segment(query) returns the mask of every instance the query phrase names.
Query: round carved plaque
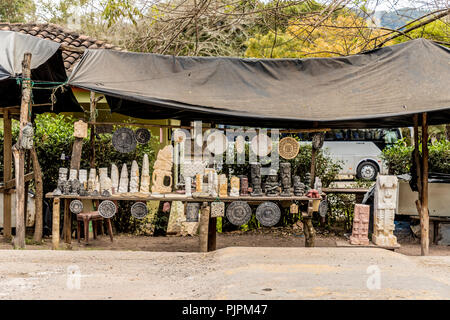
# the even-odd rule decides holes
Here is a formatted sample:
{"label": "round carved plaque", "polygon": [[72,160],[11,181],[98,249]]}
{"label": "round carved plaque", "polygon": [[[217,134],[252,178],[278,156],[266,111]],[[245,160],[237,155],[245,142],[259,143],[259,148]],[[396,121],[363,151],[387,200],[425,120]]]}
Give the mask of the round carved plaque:
{"label": "round carved plaque", "polygon": [[269,227],[276,225],[280,219],[281,215],[281,212],[279,208],[275,203],[271,202],[265,202],[261,204],[260,204],[256,210],[256,217],[259,222],[264,226]]}
{"label": "round carved plaque", "polygon": [[78,214],[82,212],[83,208],[83,203],[79,200],[72,200],[69,207],[71,212],[75,214]]}
{"label": "round carved plaque", "polygon": [[139,128],[141,129],[137,129],[134,134],[135,136],[136,141],[141,144],[147,144],[151,137],[150,131],[144,128]]}
{"label": "round carved plaque", "polygon": [[321,148],[322,148],[324,141],[324,134],[320,133],[317,133],[313,135],[312,140],[312,144],[313,148],[317,150]]}
{"label": "round carved plaque", "polygon": [[200,203],[194,202],[190,202],[186,204],[186,222],[197,222],[199,221],[199,217]]}
{"label": "round carved plaque", "polygon": [[112,139],[112,143],[115,149],[119,152],[124,153],[128,153],[133,151],[136,147],[136,139],[134,133],[131,129],[123,127],[116,130],[113,134]]}
{"label": "round carved plaque", "polygon": [[142,202],[137,202],[133,204],[131,208],[131,214],[134,218],[139,219],[143,219],[147,215],[148,211],[146,204]]}
{"label": "round carved plaque", "polygon": [[226,212],[226,216],[229,221],[233,224],[237,226],[240,226],[247,223],[250,220],[252,212],[250,206],[244,201],[234,201],[227,207]]}
{"label": "round carved plaque", "polygon": [[295,139],[291,137],[286,137],[280,140],[278,148],[279,154],[282,158],[287,159],[292,159],[296,157],[298,155],[299,151],[299,144],[296,139]]}
{"label": "round carved plaque", "polygon": [[266,134],[260,133],[253,138],[250,143],[252,151],[257,155],[261,157],[267,156],[272,150],[272,141]]}
{"label": "round carved plaque", "polygon": [[226,137],[222,132],[218,131],[214,131],[214,132],[210,134],[207,138],[207,148],[211,153],[216,154],[223,154],[227,148],[227,142],[228,142]]}
{"label": "round carved plaque", "polygon": [[104,218],[110,218],[114,216],[117,210],[117,208],[113,201],[107,200],[105,200],[101,202],[98,208],[98,211],[100,215]]}

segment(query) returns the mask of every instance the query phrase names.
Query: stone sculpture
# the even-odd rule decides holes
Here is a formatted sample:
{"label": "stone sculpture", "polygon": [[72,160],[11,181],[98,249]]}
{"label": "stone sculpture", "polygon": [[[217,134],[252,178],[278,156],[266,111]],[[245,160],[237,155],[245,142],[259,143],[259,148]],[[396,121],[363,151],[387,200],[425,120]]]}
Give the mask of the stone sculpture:
{"label": "stone sculpture", "polygon": [[134,136],[134,132],[132,130],[128,128],[123,127],[118,129],[113,133],[112,138],[112,143],[114,148],[119,152],[123,153],[127,153],[132,151],[135,150],[136,146],[136,140]]}
{"label": "stone sculpture", "polygon": [[88,133],[88,124],[82,120],[81,120],[74,122],[74,134],[73,134],[75,138],[86,138]]}
{"label": "stone sculpture", "polygon": [[222,197],[227,197],[228,195],[228,180],[225,174],[221,174],[218,178],[219,186],[219,196]]}
{"label": "stone sculpture", "polygon": [[145,203],[141,202],[137,202],[133,204],[131,208],[131,214],[134,218],[139,219],[144,219],[148,212],[147,206]]}
{"label": "stone sculpture", "polygon": [[315,177],[314,189],[315,189],[320,193],[318,194],[322,193],[322,183],[320,178],[319,177]]}
{"label": "stone sculpture", "polygon": [[238,177],[234,176],[232,176],[230,180],[230,196],[233,197],[237,197],[239,196],[240,180]]}
{"label": "stone sculpture", "polygon": [[104,218],[112,218],[115,214],[117,210],[117,208],[113,201],[107,200],[105,200],[101,202],[98,208],[98,211],[100,215]]}
{"label": "stone sculpture", "polygon": [[143,158],[142,169],[141,181],[140,188],[140,192],[143,193],[149,193],[150,189],[150,178],[149,171],[150,173],[149,166],[149,159],[147,154],[144,154]]}
{"label": "stone sculpture", "polygon": [[67,168],[59,168],[59,172],[57,184],[57,187],[53,192],[54,195],[60,195],[62,194],[64,189],[64,185],[67,180],[67,176],[68,170]]}
{"label": "stone sculpture", "polygon": [[368,232],[369,220],[370,210],[370,206],[361,204],[355,204],[354,211],[354,215],[352,233],[350,237],[350,243],[353,245],[369,245]]}
{"label": "stone sculpture", "polygon": [[305,175],[305,180],[304,185],[305,183],[306,191],[308,191],[311,187],[311,175],[308,171]]}
{"label": "stone sculpture", "polygon": [[187,197],[191,197],[192,195],[192,181],[191,177],[185,177],[185,194]]}
{"label": "stone sculpture", "polygon": [[69,181],[71,186],[71,190],[70,195],[79,195],[81,185],[78,179],[73,179]]}
{"label": "stone sculpture", "polygon": [[112,194],[114,194],[118,193],[119,189],[119,171],[117,166],[113,163],[111,165],[111,186]]}
{"label": "stone sculpture", "polygon": [[200,203],[194,202],[190,202],[186,204],[186,221],[189,222],[197,222],[199,221],[199,217]]}
{"label": "stone sculpture", "polygon": [[389,247],[398,246],[397,239],[393,234],[395,228],[394,223],[394,219],[397,201],[397,191],[398,181],[396,176],[378,175],[376,183],[374,206],[374,228],[372,238],[372,240],[376,245]]}
{"label": "stone sculpture", "polygon": [[278,196],[279,194],[279,188],[278,175],[268,175],[265,184],[265,192],[267,196]]}
{"label": "stone sculpture", "polygon": [[79,200],[72,200],[69,206],[70,211],[75,214],[78,214],[82,212],[83,208],[83,203]]}
{"label": "stone sculpture", "polygon": [[248,182],[248,178],[245,176],[240,176],[240,195],[243,196],[248,196],[248,189],[249,185]]}
{"label": "stone sculpture", "polygon": [[256,212],[256,217],[259,222],[264,226],[269,227],[276,225],[280,219],[281,216],[281,212],[279,208],[275,203],[267,201],[262,203],[257,207]]}
{"label": "stone sculpture", "polygon": [[63,194],[65,195],[69,195],[71,192],[71,182],[69,180],[65,180],[67,181],[64,181],[63,190]]}
{"label": "stone sculpture", "polygon": [[[173,145],[168,145],[159,151],[153,168],[152,183],[152,193],[168,193],[172,191],[172,182],[173,184],[172,176],[173,154]],[[168,185],[166,185],[165,182],[168,178]]]}
{"label": "stone sculpture", "polygon": [[210,217],[212,218],[217,217],[222,217],[224,216],[225,208],[225,203],[223,202],[217,201],[213,201],[215,202],[211,202],[211,213]]}
{"label": "stone sculpture", "polygon": [[139,168],[137,162],[134,160],[133,160],[131,168],[130,181],[130,185],[129,192],[132,193],[138,193],[139,191],[139,181],[140,177],[139,172]]}
{"label": "stone sculpture", "polygon": [[291,186],[291,164],[287,162],[283,162],[285,163],[280,163],[280,170],[282,189],[281,196],[290,196],[291,194],[290,190]]}
{"label": "stone sculpture", "polygon": [[300,179],[300,176],[294,176],[293,179],[293,183],[294,195],[297,196],[304,196],[306,193],[306,189],[305,184],[302,183]]}
{"label": "stone sculpture", "polygon": [[136,130],[134,135],[137,142],[141,144],[147,144],[151,137],[150,131],[144,128],[140,128]]}
{"label": "stone sculpture", "polygon": [[259,164],[251,164],[251,171],[252,189],[251,196],[262,196],[261,179],[261,164],[257,163]]}
{"label": "stone sculpture", "polygon": [[290,206],[290,213],[293,214],[298,214],[299,210],[299,206],[295,203],[292,203]]}
{"label": "stone sculpture", "polygon": [[128,191],[128,181],[129,183],[128,174],[127,165],[125,164],[123,164],[120,177],[119,184],[119,193],[127,193]]}
{"label": "stone sculpture", "polygon": [[18,143],[21,149],[25,149],[30,150],[33,148],[33,142],[34,130],[32,124],[29,122],[23,127],[22,132],[22,138],[20,142]]}
{"label": "stone sculpture", "polygon": [[71,180],[77,179],[78,177],[78,170],[74,169],[70,169],[69,174],[69,180],[68,178],[69,182]]}
{"label": "stone sculpture", "polygon": [[286,137],[282,139],[281,139],[278,146],[279,155],[283,158],[286,159],[292,159],[296,157],[299,152],[299,142],[294,138],[290,137]]}
{"label": "stone sculpture", "polygon": [[95,187],[96,170],[95,168],[91,168],[89,172],[88,183],[88,187],[87,192],[91,194],[94,191]]}

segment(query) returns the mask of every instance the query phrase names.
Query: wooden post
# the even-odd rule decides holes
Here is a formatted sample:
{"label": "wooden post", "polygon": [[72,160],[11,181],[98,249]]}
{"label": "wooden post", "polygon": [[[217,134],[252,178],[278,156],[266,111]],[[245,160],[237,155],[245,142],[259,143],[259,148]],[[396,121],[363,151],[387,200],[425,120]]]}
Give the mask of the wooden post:
{"label": "wooden post", "polygon": [[208,235],[210,212],[210,208],[207,202],[203,202],[202,209],[201,207],[201,212],[199,224],[199,246],[200,252],[208,252]]}
{"label": "wooden post", "polygon": [[216,249],[216,234],[217,234],[216,230],[217,218],[211,218],[209,219],[208,234],[208,252],[211,251],[215,251]]}
{"label": "wooden post", "polygon": [[58,198],[54,198],[53,203],[52,227],[52,248],[55,250],[59,248],[59,244],[60,234],[59,230],[60,222],[60,199]]}
{"label": "wooden post", "polygon": [[25,163],[25,151],[20,147],[20,143],[23,139],[22,134],[23,129],[28,122],[28,114],[31,113],[31,79],[30,81],[31,73],[31,53],[25,53],[22,65],[22,96],[20,112],[20,128],[18,142],[13,148],[13,152],[15,165],[16,189],[16,236],[14,240],[14,246],[16,247],[25,248],[25,227],[24,223],[25,215],[24,209],[25,197],[24,165]]}
{"label": "wooden post", "polygon": [[305,240],[305,247],[314,247],[315,245],[315,232],[314,228],[312,224],[313,204],[313,200],[309,200],[308,203],[308,209],[307,213],[303,215]]}
{"label": "wooden post", "polygon": [[[12,179],[12,133],[11,120],[8,109],[5,109],[3,114],[4,136],[4,182],[6,188],[6,182]],[[5,239],[10,240],[11,238],[11,191],[5,188],[3,202],[3,233]]]}
{"label": "wooden post", "polygon": [[314,187],[315,177],[316,158],[316,156],[317,151],[313,146],[312,148],[311,160],[310,175],[310,179],[311,179],[310,183],[310,187],[312,188]]}
{"label": "wooden post", "polygon": [[[418,114],[415,114],[413,118],[414,124],[414,147],[415,145],[414,153],[414,157],[415,165],[417,173],[417,182],[419,198],[419,203],[420,207],[421,207],[422,187],[422,179],[421,170],[422,164],[420,160],[419,147],[419,143],[418,118]],[[419,210],[419,214],[420,216],[420,212]]]}
{"label": "wooden post", "polygon": [[[91,151],[90,156],[90,166],[91,168],[95,168],[95,125],[91,125],[90,136],[90,147]],[[95,92],[91,91],[90,94],[90,122],[96,122],[96,105]]]}
{"label": "wooden post", "polygon": [[424,256],[429,254],[429,223],[428,200],[428,132],[427,113],[423,113],[422,116],[422,185],[421,208],[420,222],[421,228],[421,255]]}
{"label": "wooden post", "polygon": [[43,201],[43,189],[42,172],[40,166],[35,148],[34,149],[34,145],[31,151],[31,156],[33,164],[33,168],[35,184],[35,189],[36,193],[35,198],[35,227],[33,239],[36,242],[41,242],[43,233],[43,209],[42,205]]}
{"label": "wooden post", "polygon": [[70,244],[71,242],[71,227],[72,223],[71,218],[71,213],[69,209],[70,201],[69,199],[64,199],[64,226],[63,224],[64,241],[65,243]]}

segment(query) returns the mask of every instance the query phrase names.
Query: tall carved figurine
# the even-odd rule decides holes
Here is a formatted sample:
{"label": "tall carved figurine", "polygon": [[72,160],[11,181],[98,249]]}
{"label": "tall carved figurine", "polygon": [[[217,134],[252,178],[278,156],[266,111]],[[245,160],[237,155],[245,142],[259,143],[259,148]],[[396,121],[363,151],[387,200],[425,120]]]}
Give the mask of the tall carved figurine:
{"label": "tall carved figurine", "polygon": [[148,155],[146,154],[144,154],[142,166],[142,172],[141,179],[140,192],[143,193],[149,193],[150,180],[149,169],[149,162]]}
{"label": "tall carved figurine", "polygon": [[281,196],[290,196],[291,194],[290,190],[291,186],[291,164],[288,162],[283,162],[285,163],[280,163],[280,169],[281,179],[282,189]]}
{"label": "tall carved figurine", "polygon": [[395,228],[394,219],[397,201],[397,191],[398,181],[396,176],[378,175],[376,183],[374,207],[374,228],[372,237],[372,241],[377,245],[384,246],[398,246],[397,239],[393,234]]}
{"label": "tall carved figurine", "polygon": [[361,204],[355,204],[354,211],[354,217],[353,221],[352,234],[350,237],[350,243],[354,245],[368,245],[369,243],[368,234],[368,230],[370,210],[370,206]]}
{"label": "tall carved figurine", "polygon": [[119,193],[127,193],[128,191],[128,182],[129,182],[127,166],[125,162],[122,167],[119,184]]}
{"label": "tall carved figurine", "polygon": [[248,196],[248,186],[249,188],[248,179],[246,176],[242,175],[241,177],[240,175],[240,195],[243,196]]}
{"label": "tall carved figurine", "polygon": [[133,193],[138,193],[139,191],[139,168],[137,162],[134,160],[133,160],[131,168],[130,181],[130,192]]}
{"label": "tall carved figurine", "polygon": [[257,163],[258,164],[251,164],[251,175],[252,189],[251,196],[262,196],[261,179],[261,164]]}
{"label": "tall carved figurine", "polygon": [[173,153],[173,145],[168,145],[159,151],[153,168],[152,181],[152,193],[168,193],[172,191],[173,178],[172,177]]}
{"label": "tall carved figurine", "polygon": [[112,194],[118,193],[119,183],[119,171],[117,166],[113,163],[111,165],[111,184]]}

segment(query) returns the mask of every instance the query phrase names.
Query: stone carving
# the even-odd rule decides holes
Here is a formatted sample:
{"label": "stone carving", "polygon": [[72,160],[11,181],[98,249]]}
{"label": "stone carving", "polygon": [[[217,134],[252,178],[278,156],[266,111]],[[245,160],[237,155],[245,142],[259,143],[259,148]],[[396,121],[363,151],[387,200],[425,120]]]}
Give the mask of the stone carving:
{"label": "stone carving", "polygon": [[275,203],[267,201],[262,203],[257,207],[256,212],[256,217],[259,222],[264,226],[269,227],[276,225],[280,219],[281,216],[281,212],[279,208]]}
{"label": "stone carving", "polygon": [[350,243],[353,245],[369,245],[368,232],[369,220],[370,210],[370,206],[361,204],[355,204],[354,211],[354,215],[352,233],[350,237]]}
{"label": "stone carving", "polygon": [[164,202],[162,210],[162,212],[166,213],[170,212],[171,204],[170,202]]}
{"label": "stone carving", "polygon": [[139,168],[137,162],[134,160],[133,160],[131,168],[130,181],[130,187],[129,192],[132,193],[138,193],[139,191],[139,181],[140,177],[139,172]]}
{"label": "stone carving", "polygon": [[214,196],[212,197],[217,197],[218,193],[218,190],[216,190],[216,186],[218,178],[216,171],[213,169],[205,169],[205,174],[207,174],[207,188],[209,195]]}
{"label": "stone carving", "polygon": [[78,214],[82,212],[83,208],[83,203],[79,200],[72,200],[69,207],[71,212],[75,214]]}
{"label": "stone carving", "polygon": [[204,174],[205,166],[206,168],[206,163],[201,161],[185,161],[182,165],[181,171],[183,172],[183,176],[185,177],[190,176],[188,177],[193,177],[197,174]]}
{"label": "stone carving", "polygon": [[132,152],[136,147],[136,140],[134,136],[134,132],[132,130],[128,128],[123,127],[118,129],[113,133],[112,140],[113,147],[119,152],[124,153]]}
{"label": "stone carving", "polygon": [[95,168],[91,168],[89,172],[88,183],[88,187],[87,192],[91,194],[94,190],[95,188],[96,170]]}
{"label": "stone carving", "polygon": [[267,196],[278,196],[279,194],[279,188],[278,175],[268,175],[265,184],[265,192]]}
{"label": "stone carving", "polygon": [[287,162],[283,162],[285,163],[280,163],[280,169],[281,181],[282,189],[281,196],[290,196],[291,194],[290,190],[291,186],[291,164]]}
{"label": "stone carving", "polygon": [[70,195],[79,195],[81,185],[78,179],[73,179],[69,181],[71,186],[71,190]]}
{"label": "stone carving", "polygon": [[145,203],[141,202],[137,202],[133,204],[131,208],[131,214],[134,218],[138,219],[142,219],[145,218],[148,213],[147,205]]}
{"label": "stone carving", "polygon": [[111,186],[112,194],[115,194],[119,192],[119,171],[117,166],[113,163],[111,165]]}
{"label": "stone carving", "polygon": [[293,183],[294,195],[297,196],[304,196],[306,193],[306,189],[305,184],[302,183],[300,179],[300,176],[294,176],[293,179]]}
{"label": "stone carving", "polygon": [[197,175],[196,173],[196,191],[197,193],[201,193],[203,190],[203,174],[198,173]]}
{"label": "stone carving", "polygon": [[299,210],[299,206],[295,203],[292,203],[290,206],[290,213],[293,214],[298,214]]}
{"label": "stone carving", "polygon": [[185,208],[183,202],[179,201],[173,201],[171,207],[170,211],[166,234],[167,232],[168,236],[170,234],[180,234],[182,229],[182,225],[185,220],[185,216],[184,212]]}
{"label": "stone carving", "polygon": [[227,197],[228,195],[228,180],[225,174],[221,174],[218,178],[219,186],[219,196],[222,197]]}
{"label": "stone carving", "polygon": [[74,169],[70,169],[69,174],[69,180],[68,178],[69,182],[71,180],[77,179],[78,177],[78,170]]}
{"label": "stone carving", "polygon": [[100,189],[99,191],[101,195],[107,197],[111,196],[112,192],[112,184],[111,180],[108,176],[108,168],[99,168],[99,175]]}
{"label": "stone carving", "polygon": [[305,180],[304,185],[305,183],[306,191],[308,191],[311,187],[311,175],[308,171],[305,175]]}
{"label": "stone carving", "polygon": [[251,164],[251,175],[252,189],[251,196],[262,196],[261,179],[261,164],[257,163],[259,164]]}
{"label": "stone carving", "polygon": [[279,155],[283,158],[286,159],[292,159],[296,157],[299,152],[299,145],[298,141],[294,138],[290,137],[284,137],[286,138],[281,139],[278,146]]}
{"label": "stone carving", "polygon": [[225,212],[225,204],[224,202],[214,201],[216,202],[211,202],[211,218],[218,217],[223,217]]}
{"label": "stone carving", "polygon": [[377,245],[382,246],[398,246],[397,239],[393,234],[395,228],[394,221],[397,199],[397,191],[398,181],[396,176],[378,175],[376,183],[374,206],[374,228],[372,237],[372,241]]}
{"label": "stone carving", "polygon": [[185,177],[185,194],[187,197],[191,197],[192,195],[192,181],[191,177]]}
{"label": "stone carving", "polygon": [[237,197],[239,196],[240,180],[238,177],[234,176],[232,176],[230,180],[230,196],[233,197]]}
{"label": "stone carving", "polygon": [[315,189],[320,193],[318,194],[322,193],[322,183],[320,178],[319,177],[315,177],[314,189]]}
{"label": "stone carving", "polygon": [[19,144],[20,148],[23,149],[31,150],[33,146],[33,142],[34,130],[32,125],[29,121],[24,127],[22,130],[22,138]]}
{"label": "stone carving", "polygon": [[123,164],[120,177],[119,184],[119,193],[127,193],[128,191],[128,181],[129,183],[128,174],[127,165],[125,164]]}
{"label": "stone carving", "polygon": [[320,202],[318,211],[321,217],[324,219],[328,212],[328,201],[325,199],[321,201]]}
{"label": "stone carving", "polygon": [[226,137],[222,132],[218,131],[214,131],[214,132],[208,135],[206,143],[206,148],[212,153],[216,155],[223,154],[227,148],[227,143],[228,141]]}
{"label": "stone carving", "polygon": [[86,138],[88,133],[88,124],[85,122],[81,120],[74,122],[74,137],[77,138]]}
{"label": "stone carving", "polygon": [[248,196],[248,189],[249,185],[248,182],[248,178],[245,176],[240,176],[240,195],[243,196]]}
{"label": "stone carving", "polygon": [[63,190],[63,194],[65,195],[69,195],[71,192],[71,182],[69,180],[65,180],[67,181],[64,181]]}
{"label": "stone carving", "polygon": [[59,168],[59,172],[57,184],[57,187],[53,192],[54,195],[60,195],[62,194],[64,189],[64,185],[67,180],[67,176],[68,170],[67,168]]}
{"label": "stone carving", "polygon": [[78,173],[78,178],[80,182],[81,186],[87,190],[87,180],[88,182],[87,170],[85,169],[80,169]]}
{"label": "stone carving", "polygon": [[190,202],[186,204],[186,221],[189,222],[198,222],[199,220],[199,215],[200,205],[202,204],[195,202]]}
{"label": "stone carving", "polygon": [[[172,176],[173,154],[173,145],[168,145],[159,151],[153,169],[154,167],[152,178],[152,193],[168,193],[172,191],[172,182],[173,184]],[[168,185],[165,183],[168,178]]]}
{"label": "stone carving", "polygon": [[134,134],[136,141],[140,144],[147,144],[151,137],[150,131],[144,128],[139,128],[141,129],[137,129]]}
{"label": "stone carving", "polygon": [[98,211],[100,215],[104,218],[110,218],[114,216],[117,210],[117,208],[113,201],[107,200],[105,200],[101,202],[98,208]]}
{"label": "stone carving", "polygon": [[321,148],[322,148],[324,141],[324,134],[322,133],[315,133],[312,138],[312,147],[317,150]]}
{"label": "stone carving", "polygon": [[226,212],[227,219],[233,224],[237,226],[240,226],[247,223],[250,220],[252,212],[250,206],[244,201],[234,201],[227,207]]}
{"label": "stone carving", "polygon": [[148,155],[146,154],[145,153],[143,157],[142,170],[141,178],[140,191],[142,193],[149,193],[150,189],[149,161]]}
{"label": "stone carving", "polygon": [[93,194],[96,195],[100,194],[101,188],[100,182],[99,180],[99,176],[97,175],[95,179],[95,184]]}

